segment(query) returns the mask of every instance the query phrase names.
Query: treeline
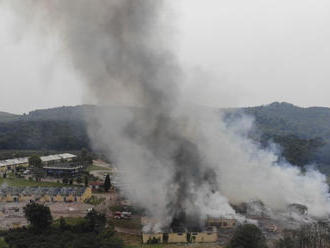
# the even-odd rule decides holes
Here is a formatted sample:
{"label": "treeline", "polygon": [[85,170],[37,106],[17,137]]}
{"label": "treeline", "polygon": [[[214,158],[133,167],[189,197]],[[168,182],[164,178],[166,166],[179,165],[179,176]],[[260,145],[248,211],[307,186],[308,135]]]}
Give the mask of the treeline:
{"label": "treeline", "polygon": [[83,148],[89,148],[90,144],[85,123],[81,121],[70,121],[43,120],[39,121],[22,121],[0,122],[0,150],[55,150],[59,151],[64,150],[80,150]]}
{"label": "treeline", "polygon": [[278,241],[275,248],[330,248],[330,228],[329,223],[323,222],[316,223],[308,224],[303,226],[297,230],[286,231],[283,238]]}

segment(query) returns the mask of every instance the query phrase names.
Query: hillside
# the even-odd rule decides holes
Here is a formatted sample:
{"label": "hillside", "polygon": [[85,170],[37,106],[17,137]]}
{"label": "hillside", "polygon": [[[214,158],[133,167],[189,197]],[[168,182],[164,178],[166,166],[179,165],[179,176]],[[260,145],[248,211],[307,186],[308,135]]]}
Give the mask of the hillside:
{"label": "hillside", "polygon": [[[287,158],[290,162],[298,161],[296,164],[303,164],[309,162],[314,162],[325,165],[330,164],[330,108],[319,107],[303,108],[287,103],[280,103],[276,102],[268,105],[235,109],[225,109],[229,116],[233,116],[245,113],[254,117],[256,124],[256,129],[262,138],[261,143],[269,140],[280,144],[285,148],[282,155]],[[100,110],[106,112],[127,109],[118,107],[98,107],[91,105],[73,106],[31,111],[28,115],[15,115],[7,113],[0,113],[0,150],[17,149],[38,149],[43,150],[47,149],[60,150],[72,150],[79,149],[83,147],[89,147],[89,142],[86,127],[86,115]],[[323,166],[326,170],[330,170],[330,166]],[[313,156],[307,156],[310,152]]]}
{"label": "hillside", "polygon": [[302,108],[285,102],[281,103],[276,102],[271,104],[263,106],[243,108],[242,111],[254,117],[256,122],[257,128],[261,134],[271,137],[278,136],[287,136],[294,135],[302,139],[320,139],[326,144],[316,152],[314,158],[319,163],[323,163],[330,164],[330,108],[320,107],[316,107]]}
{"label": "hillside", "polygon": [[21,116],[5,112],[0,112],[0,122],[6,122],[15,120],[19,118]]}

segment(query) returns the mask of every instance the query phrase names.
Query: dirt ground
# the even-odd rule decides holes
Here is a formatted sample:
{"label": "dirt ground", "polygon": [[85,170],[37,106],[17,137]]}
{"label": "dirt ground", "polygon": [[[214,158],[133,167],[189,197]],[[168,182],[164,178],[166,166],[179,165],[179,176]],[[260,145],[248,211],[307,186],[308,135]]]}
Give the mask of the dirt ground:
{"label": "dirt ground", "polygon": [[92,205],[83,203],[75,202],[67,203],[63,202],[59,202],[57,203],[47,203],[46,205],[50,208],[53,218],[56,219],[61,217],[83,217],[87,214],[88,210],[89,209],[95,207]]}
{"label": "dirt ground", "polygon": [[[0,203],[0,229],[7,229],[15,227],[20,227],[28,224],[24,216],[23,208],[28,202],[15,202],[11,203]],[[88,209],[93,207],[93,205],[82,203],[76,202],[68,203],[60,202],[55,203],[45,203],[50,208],[52,215],[54,219],[60,218],[61,216],[66,217],[84,217],[87,213]]]}

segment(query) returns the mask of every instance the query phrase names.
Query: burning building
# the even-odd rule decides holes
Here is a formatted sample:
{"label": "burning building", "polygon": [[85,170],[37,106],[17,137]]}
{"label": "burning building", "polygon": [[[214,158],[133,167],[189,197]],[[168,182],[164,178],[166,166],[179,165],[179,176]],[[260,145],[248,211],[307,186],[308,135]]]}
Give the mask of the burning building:
{"label": "burning building", "polygon": [[143,233],[142,236],[142,241],[144,244],[163,243],[214,243],[217,241],[218,237],[217,231],[215,227],[211,227],[209,228],[204,230],[192,231],[188,231],[187,229],[175,230],[171,229],[166,232],[158,233]]}
{"label": "burning building", "polygon": [[210,218],[210,216],[207,220],[207,225],[210,226],[214,226],[214,227],[227,229],[231,228],[235,228],[237,225],[237,220],[233,218],[226,218],[222,217],[216,218]]}

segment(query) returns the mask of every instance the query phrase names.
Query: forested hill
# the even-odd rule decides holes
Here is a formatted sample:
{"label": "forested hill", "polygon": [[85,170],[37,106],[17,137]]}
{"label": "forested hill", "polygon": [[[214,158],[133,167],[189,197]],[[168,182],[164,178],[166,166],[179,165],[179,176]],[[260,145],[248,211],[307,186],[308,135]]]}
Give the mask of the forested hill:
{"label": "forested hill", "polygon": [[[297,163],[317,162],[323,164],[330,164],[330,108],[320,107],[316,107],[302,108],[285,102],[281,103],[275,102],[266,106],[250,107],[241,109],[246,113],[255,117],[257,128],[263,136],[265,138],[271,139],[277,143],[279,143],[292,155],[297,157],[297,160],[304,159],[301,161],[297,161]],[[310,155],[310,158],[303,158]]]}
{"label": "forested hill", "polygon": [[[293,164],[302,165],[306,163],[315,162],[323,164],[330,164],[330,108],[318,107],[304,108],[298,107],[288,103],[280,103],[276,102],[268,105],[226,110],[231,113],[245,113],[255,117],[257,130],[259,130],[262,138],[261,143],[270,140],[280,144],[283,148],[283,156]],[[48,149],[63,150],[78,149],[89,146],[89,142],[86,127],[85,118],[86,114],[95,112],[99,107],[91,105],[82,105],[73,107],[63,107],[41,110],[36,110],[24,115],[14,115],[0,112],[0,149]]]}
{"label": "forested hill", "polygon": [[268,105],[255,107],[243,108],[244,112],[254,116],[259,127],[266,133],[274,135],[289,135],[294,134],[300,137],[308,138],[315,137],[330,138],[330,108],[320,107],[301,108],[285,102],[281,103],[276,102]]}

